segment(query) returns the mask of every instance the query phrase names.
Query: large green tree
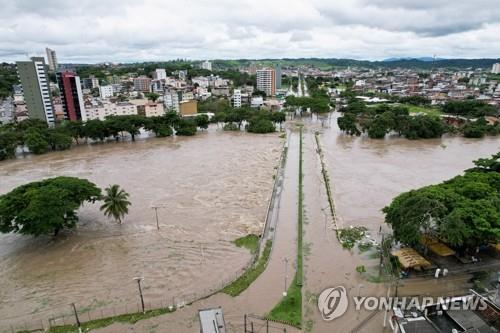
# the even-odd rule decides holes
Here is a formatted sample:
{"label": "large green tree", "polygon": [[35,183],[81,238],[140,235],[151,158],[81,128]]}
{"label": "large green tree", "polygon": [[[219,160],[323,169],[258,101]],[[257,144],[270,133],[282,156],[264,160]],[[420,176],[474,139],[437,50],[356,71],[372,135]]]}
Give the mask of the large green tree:
{"label": "large green tree", "polygon": [[455,248],[463,250],[474,250],[477,246],[500,242],[500,173],[492,169],[498,161],[498,154],[493,156],[494,161],[483,159],[475,162],[478,167],[466,171],[464,175],[458,176],[441,184],[428,186],[404,193],[394,198],[390,205],[384,208],[385,220],[392,228],[396,239],[412,246],[418,245],[422,234],[432,234]]}
{"label": "large green tree", "polygon": [[52,233],[56,236],[59,231],[65,228],[74,228],[78,220],[77,209],[85,202],[93,202],[100,199],[101,191],[96,185],[86,180],[73,177],[56,177],[26,184],[18,187],[6,194],[0,196],[0,232],[7,233],[13,232],[37,236]]}

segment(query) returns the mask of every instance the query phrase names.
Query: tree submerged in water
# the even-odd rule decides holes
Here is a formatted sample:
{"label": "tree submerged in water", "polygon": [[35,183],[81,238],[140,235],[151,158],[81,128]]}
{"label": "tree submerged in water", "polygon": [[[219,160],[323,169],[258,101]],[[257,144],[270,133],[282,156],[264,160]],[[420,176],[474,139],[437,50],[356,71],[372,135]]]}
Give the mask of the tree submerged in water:
{"label": "tree submerged in water", "polygon": [[75,211],[85,202],[94,202],[101,199],[101,190],[94,184],[86,180],[73,177],[56,177],[23,185],[0,197],[0,232],[5,233],[14,232],[29,235],[39,236],[52,233],[56,236],[63,228],[74,228],[79,219]]}
{"label": "tree submerged in water", "polygon": [[110,186],[105,189],[106,193],[103,198],[104,204],[99,209],[107,216],[112,217],[121,224],[122,223],[122,219],[128,212],[128,206],[132,204],[128,200],[129,194],[122,189],[120,189],[119,185],[115,184]]}

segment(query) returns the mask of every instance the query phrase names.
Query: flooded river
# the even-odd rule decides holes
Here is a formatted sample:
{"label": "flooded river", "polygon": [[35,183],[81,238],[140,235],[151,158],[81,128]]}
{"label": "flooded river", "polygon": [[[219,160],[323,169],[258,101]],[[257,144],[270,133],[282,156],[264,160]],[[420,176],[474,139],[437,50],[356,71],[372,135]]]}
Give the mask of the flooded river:
{"label": "flooded river", "polygon": [[[234,277],[250,258],[249,251],[235,247],[231,241],[245,234],[260,232],[265,218],[267,205],[272,188],[274,169],[277,165],[283,142],[277,135],[254,135],[243,133],[226,133],[212,129],[191,138],[153,138],[141,141],[77,146],[69,151],[27,157],[0,163],[0,195],[26,182],[62,175],[86,178],[103,188],[110,184],[118,184],[130,193],[131,208],[121,227],[98,211],[99,203],[93,205],[87,204],[79,211],[80,222],[77,230],[63,233],[55,240],[48,236],[35,239],[31,237],[11,234],[0,236],[0,319],[13,321],[18,317],[45,317],[67,311],[71,302],[89,310],[125,304],[137,304],[137,284],[131,279],[137,275],[145,278],[143,285],[146,300],[170,300],[176,296],[176,302],[201,294],[211,288],[220,287],[222,282]],[[157,231],[154,211],[152,205],[159,206],[160,231]]]}
{"label": "flooded river", "polygon": [[[104,218],[95,205],[85,206],[79,213],[81,222],[77,231],[64,234],[55,241],[49,237],[37,239],[15,235],[0,235],[1,304],[0,317],[7,318],[29,314],[46,316],[53,309],[66,309],[73,300],[82,306],[97,308],[137,301],[137,292],[132,276],[145,276],[144,291],[146,299],[166,299],[200,294],[234,276],[250,258],[248,251],[235,247],[230,241],[247,233],[260,231],[265,217],[265,209],[271,192],[274,169],[278,162],[282,141],[276,135],[262,136],[217,132],[213,130],[192,138],[156,139],[127,143],[81,146],[69,151],[19,159],[0,164],[0,194],[29,181],[57,175],[69,175],[87,178],[102,187],[115,183],[122,185],[131,195],[132,207],[122,227]],[[310,248],[306,261],[305,299],[331,285],[345,285],[350,292],[373,295],[384,293],[383,285],[364,282],[355,274],[355,266],[367,262],[356,253],[342,250],[327,224],[329,218],[327,204],[316,154],[314,131],[320,130],[325,162],[329,172],[340,227],[363,224],[375,234],[383,223],[383,215],[380,210],[401,192],[449,179],[470,167],[475,159],[489,156],[500,150],[500,138],[490,137],[479,140],[448,136],[441,139],[412,141],[391,136],[383,140],[346,136],[339,132],[334,114],[329,127],[307,119],[304,139],[306,216],[305,239]],[[263,300],[252,296],[272,292],[265,286],[267,279],[252,285],[252,295],[245,293],[235,301],[242,306],[237,314],[253,309],[257,312]],[[284,222],[296,220],[286,212],[296,211],[296,201],[286,196],[280,210]],[[350,313],[341,324],[348,330],[363,318],[361,314]],[[282,269],[283,253],[271,257],[269,273]],[[226,295],[206,299],[207,305],[232,304]],[[177,314],[157,318],[162,327],[169,328]],[[160,231],[156,230],[155,217],[150,205],[159,205]],[[297,166],[295,159],[288,159],[286,174],[293,175]],[[319,332],[328,327],[311,316]],[[289,235],[283,228],[282,222],[277,235]],[[314,307],[306,305],[305,312],[316,313]],[[296,193],[293,183],[286,195]],[[190,311],[186,315],[193,318],[196,314]],[[182,327],[185,318],[177,322]]]}
{"label": "flooded river", "polygon": [[461,137],[444,137],[440,139],[420,140],[409,140],[398,137],[388,137],[384,140],[371,139],[365,136],[359,137],[353,137],[342,134],[336,125],[336,115],[331,119],[330,128],[323,128],[322,142],[325,152],[326,162],[329,167],[337,212],[340,220],[338,227],[354,225],[364,225],[376,232],[383,221],[382,208],[390,203],[393,198],[402,192],[428,185],[439,183],[460,174],[466,169],[473,166],[473,160],[484,157],[489,157],[500,150],[500,137],[487,137],[483,139],[469,139]]}

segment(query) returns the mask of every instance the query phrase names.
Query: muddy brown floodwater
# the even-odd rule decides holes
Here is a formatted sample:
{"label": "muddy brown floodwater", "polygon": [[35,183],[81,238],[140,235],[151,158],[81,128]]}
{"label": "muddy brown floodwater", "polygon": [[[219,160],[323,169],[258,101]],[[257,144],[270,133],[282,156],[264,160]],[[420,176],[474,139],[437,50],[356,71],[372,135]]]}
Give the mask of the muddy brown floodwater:
{"label": "muddy brown floodwater", "polygon": [[[62,175],[86,178],[103,188],[110,184],[118,184],[130,193],[131,208],[121,227],[98,211],[99,204],[86,204],[79,211],[80,223],[75,231],[65,232],[55,240],[48,236],[36,238],[12,234],[0,235],[0,323],[11,323],[28,318],[46,318],[50,315],[68,311],[70,302],[75,302],[81,308],[91,309],[106,308],[124,304],[137,304],[137,284],[131,279],[136,276],[144,276],[143,288],[146,299],[168,301],[175,297],[177,302],[200,295],[210,289],[220,287],[222,282],[234,277],[250,258],[248,250],[235,247],[231,241],[247,233],[260,233],[265,218],[267,203],[271,194],[274,170],[277,165],[283,142],[277,135],[254,135],[243,133],[225,133],[211,129],[192,138],[155,138],[134,142],[82,145],[68,151],[28,157],[0,163],[0,195],[7,192],[19,185],[44,178]],[[162,206],[159,210],[160,231],[156,230],[155,215],[151,205]]]}
{"label": "muddy brown floodwater", "polygon": [[473,167],[473,160],[484,157],[489,157],[500,150],[500,137],[488,137],[481,139],[469,139],[461,137],[444,137],[440,139],[418,140],[409,140],[397,137],[388,137],[383,140],[371,139],[365,136],[359,137],[353,137],[341,134],[336,123],[337,113],[331,119],[330,128],[323,129],[322,143],[324,148],[327,163],[331,172],[332,184],[337,212],[339,216],[339,227],[354,225],[364,225],[376,232],[383,222],[382,208],[390,203],[393,198],[402,192],[428,185],[439,183],[462,173],[465,169]]}
{"label": "muddy brown floodwater", "polygon": [[[403,138],[389,137],[384,140],[373,140],[366,137],[351,137],[342,134],[336,124],[337,114],[333,114],[329,126],[322,127],[315,119],[305,119],[304,144],[304,192],[307,222],[304,237],[308,250],[305,258],[304,321],[312,326],[314,332],[346,332],[353,331],[377,333],[383,332],[383,313],[377,314],[373,319],[368,311],[355,311],[352,302],[344,315],[332,322],[323,321],[314,302],[314,297],[327,287],[344,286],[350,296],[380,296],[386,294],[388,285],[384,283],[373,283],[356,272],[357,265],[366,265],[367,276],[377,277],[379,260],[355,250],[349,251],[342,249],[333,232],[326,193],[321,175],[321,168],[314,136],[315,131],[320,131],[320,140],[332,188],[339,227],[364,226],[369,229],[371,237],[380,242],[379,227],[387,231],[381,209],[400,193],[427,185],[438,183],[462,173],[466,169],[473,166],[472,160],[492,155],[500,150],[500,140],[496,137],[474,140],[457,137],[445,137],[441,139],[411,141]],[[411,285],[405,280],[404,289],[408,295],[442,293],[466,290],[468,277],[461,277],[420,282]]]}

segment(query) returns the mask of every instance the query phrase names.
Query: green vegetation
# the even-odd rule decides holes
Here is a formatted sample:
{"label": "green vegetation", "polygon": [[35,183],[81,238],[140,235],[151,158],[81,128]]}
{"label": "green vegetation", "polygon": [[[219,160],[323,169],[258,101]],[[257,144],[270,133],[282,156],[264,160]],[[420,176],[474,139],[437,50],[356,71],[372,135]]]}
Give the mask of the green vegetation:
{"label": "green vegetation", "polygon": [[176,127],[176,135],[183,136],[192,136],[196,134],[197,132],[197,123],[195,119],[184,118],[180,118],[182,119],[179,119],[178,124]]}
{"label": "green vegetation", "polygon": [[330,100],[325,89],[322,88],[323,83],[322,78],[312,78],[308,77],[308,78],[301,80],[303,85],[305,80],[307,82],[308,90],[310,97],[296,97],[292,95],[287,97],[286,98],[285,107],[290,108],[300,108],[301,113],[308,108],[314,113],[318,115],[324,114],[330,112]]}
{"label": "green vegetation", "polygon": [[427,99],[426,97],[422,96],[414,95],[416,96],[412,96],[402,97],[398,98],[398,102],[403,104],[407,104],[413,106],[428,106],[431,104],[431,100]]}
{"label": "green vegetation", "polygon": [[18,187],[6,194],[0,196],[0,232],[5,233],[12,232],[36,236],[52,233],[56,236],[59,231],[65,228],[74,228],[79,220],[76,211],[85,201],[94,202],[101,198],[101,190],[94,184],[87,180],[71,177],[56,177],[40,181],[29,183]]}
{"label": "green vegetation", "polygon": [[272,112],[265,110],[261,110],[248,107],[234,108],[231,106],[227,100],[210,98],[205,101],[200,102],[198,112],[211,112],[215,114],[212,120],[213,122],[222,124],[224,130],[233,131],[240,130],[244,122],[247,122],[246,131],[254,133],[268,133],[276,131],[276,124],[281,127],[282,123],[286,120],[286,116],[284,112]]}
{"label": "green vegetation", "polygon": [[463,101],[450,101],[443,105],[441,109],[443,113],[459,116],[476,118],[479,117],[483,117],[489,115],[493,115],[497,113],[495,107],[487,104],[483,102],[475,100],[467,100]]}
{"label": "green vegetation", "polygon": [[481,138],[487,135],[500,135],[500,122],[495,122],[497,123],[491,125],[487,123],[487,122],[484,118],[480,118],[475,121],[469,121],[460,129],[465,137],[470,138]]}
{"label": "green vegetation", "polygon": [[380,139],[384,138],[387,133],[392,132],[396,133],[409,139],[432,138],[441,137],[445,131],[445,127],[440,118],[435,116],[426,114],[422,115],[410,116],[409,108],[404,106],[390,106],[386,104],[380,104],[374,107],[367,107],[363,102],[359,101],[353,100],[341,111],[345,114],[337,119],[337,123],[340,129],[350,135],[361,135],[361,133],[367,132],[370,138]]}
{"label": "green vegetation", "polygon": [[116,142],[124,137],[124,133],[128,133],[134,142],[141,128],[151,131],[158,137],[172,136],[174,128],[177,135],[196,135],[198,127],[202,129],[208,128],[208,117],[204,114],[193,119],[181,118],[176,112],[167,112],[166,115],[148,118],[140,115],[110,116],[103,121],[97,119],[88,121],[84,123],[80,121],[65,121],[50,129],[44,121],[33,119],[25,120],[19,123],[0,125],[0,160],[14,157],[17,146],[26,146],[33,154],[42,154],[50,151],[70,149],[73,143],[79,144],[81,138],[86,142],[90,140],[103,142],[112,137]]}
{"label": "green vegetation", "polygon": [[18,79],[16,66],[13,64],[9,64],[4,62],[0,64],[0,100],[11,95],[12,95],[12,86],[18,83]]}
{"label": "green vegetation", "polygon": [[365,243],[362,242],[358,243],[358,248],[361,253],[365,252],[371,249],[374,246],[371,243],[367,242]]}
{"label": "green vegetation", "polygon": [[148,93],[146,93],[145,96],[148,100],[150,100],[154,102],[156,102],[160,96],[159,94],[152,92]]}
{"label": "green vegetation", "polygon": [[[159,309],[155,310],[149,310],[144,313],[127,314],[113,317],[106,318],[85,322],[81,324],[82,331],[85,332],[104,327],[108,326],[114,323],[127,323],[134,324],[141,320],[142,320],[154,317],[173,312],[175,309],[171,311],[168,309]],[[78,329],[76,325],[66,325],[62,326],[55,326],[50,328],[46,333],[63,333],[78,332]]]}
{"label": "green vegetation", "polygon": [[356,271],[360,274],[366,273],[366,269],[364,265],[360,265],[356,267]]}
{"label": "green vegetation", "polygon": [[431,116],[439,116],[443,113],[440,109],[433,107],[424,106],[420,106],[409,104],[403,104],[403,106],[407,107],[409,111],[410,114],[423,114]]}
{"label": "green vegetation", "polygon": [[395,239],[411,246],[418,246],[422,235],[427,234],[432,235],[460,251],[473,253],[477,247],[500,241],[500,177],[499,168],[500,152],[489,159],[482,159],[474,162],[477,167],[465,171],[465,174],[453,178],[440,184],[428,186],[401,194],[392,200],[390,205],[384,208],[385,222],[391,225]]}
{"label": "green vegetation", "polygon": [[106,216],[111,217],[111,216],[121,224],[122,223],[122,219],[128,212],[128,207],[132,204],[128,200],[129,194],[122,189],[120,189],[119,185],[115,184],[110,186],[105,189],[106,194],[104,195],[102,199],[104,202],[100,209]]}
{"label": "green vegetation", "polygon": [[297,328],[301,328],[302,324],[302,291],[301,287],[295,277],[287,291],[287,296],[283,297],[283,298],[266,316],[267,319],[288,324]]}
{"label": "green vegetation", "polygon": [[267,265],[271,251],[272,245],[272,240],[267,240],[266,244],[262,254],[259,258],[257,262],[241,276],[230,284],[222,289],[222,292],[235,297],[239,295],[251,285],[265,269]]}
{"label": "green vegetation", "polygon": [[351,250],[356,244],[358,242],[363,239],[366,233],[367,229],[366,227],[349,227],[351,228],[339,229],[339,230],[338,236],[343,248]]}
{"label": "green vegetation", "polygon": [[269,119],[258,117],[251,119],[249,123],[247,128],[248,132],[255,133],[270,133],[275,132],[276,128],[272,121],[269,120]]}
{"label": "green vegetation", "polygon": [[250,234],[243,237],[239,238],[234,241],[235,245],[239,247],[243,247],[249,250],[252,255],[256,254],[256,253],[258,249],[259,240],[259,236],[258,236],[254,234]]}

